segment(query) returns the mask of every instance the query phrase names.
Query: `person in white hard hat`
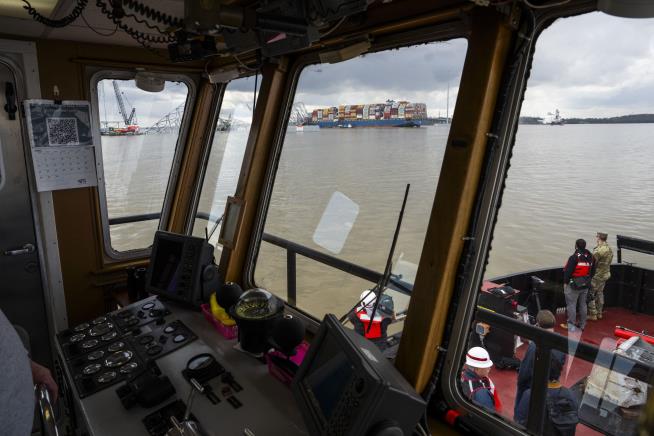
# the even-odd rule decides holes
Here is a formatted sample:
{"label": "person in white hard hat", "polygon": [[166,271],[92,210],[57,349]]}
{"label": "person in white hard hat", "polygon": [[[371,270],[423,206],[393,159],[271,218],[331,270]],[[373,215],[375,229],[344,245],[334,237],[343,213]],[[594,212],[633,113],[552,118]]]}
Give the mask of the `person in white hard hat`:
{"label": "person in white hard hat", "polygon": [[499,396],[493,383],[488,376],[493,365],[488,353],[483,347],[472,347],[466,354],[466,359],[464,367],[461,373],[460,381],[462,390],[465,396],[478,405],[492,411],[499,412],[501,408],[501,404],[499,400]]}

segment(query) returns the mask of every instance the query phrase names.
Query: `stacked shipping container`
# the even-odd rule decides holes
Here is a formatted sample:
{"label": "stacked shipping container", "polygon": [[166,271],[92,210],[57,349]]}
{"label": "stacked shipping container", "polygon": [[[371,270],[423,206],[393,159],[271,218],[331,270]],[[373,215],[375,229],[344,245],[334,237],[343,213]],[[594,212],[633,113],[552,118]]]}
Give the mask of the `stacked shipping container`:
{"label": "stacked shipping container", "polygon": [[395,101],[389,100],[385,103],[378,103],[358,105],[343,105],[336,107],[329,107],[312,110],[311,119],[313,123],[325,122],[373,120],[389,119],[412,120],[422,120],[427,118],[427,109],[425,103],[413,103],[405,101]]}

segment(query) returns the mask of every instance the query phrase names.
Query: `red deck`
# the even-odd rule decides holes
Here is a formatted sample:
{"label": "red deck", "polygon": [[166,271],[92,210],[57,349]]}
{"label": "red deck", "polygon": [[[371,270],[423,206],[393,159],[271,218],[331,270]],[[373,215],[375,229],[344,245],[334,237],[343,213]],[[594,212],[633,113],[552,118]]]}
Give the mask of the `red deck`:
{"label": "red deck", "polygon": [[[615,326],[621,326],[639,331],[654,332],[654,317],[648,315],[637,313],[621,308],[609,308],[605,310],[603,319],[596,321],[588,321],[587,325],[581,336],[583,341],[594,345],[614,349],[616,341],[614,334]],[[502,415],[512,420],[517,378],[517,370],[502,370],[494,368],[490,375],[499,392],[501,401],[503,405]],[[560,381],[566,386],[570,387],[589,374],[593,363],[576,358],[570,358],[575,351],[571,349]],[[559,324],[565,322],[565,314],[558,314],[556,332],[564,336],[569,334],[567,330],[561,328]],[[590,435],[601,434],[581,424],[577,428],[577,435]],[[523,344],[516,352],[518,358],[522,358],[527,348],[527,344]]]}

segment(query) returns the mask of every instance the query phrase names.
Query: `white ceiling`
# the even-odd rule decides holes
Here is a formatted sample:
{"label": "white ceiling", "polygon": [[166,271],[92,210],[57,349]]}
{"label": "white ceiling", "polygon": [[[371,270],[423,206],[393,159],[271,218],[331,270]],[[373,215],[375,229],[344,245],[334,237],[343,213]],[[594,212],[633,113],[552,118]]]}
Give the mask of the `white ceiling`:
{"label": "white ceiling", "polygon": [[[140,44],[120,29],[110,36],[103,36],[99,35],[89,28],[81,17],[71,24],[63,28],[49,28],[33,20],[23,7],[23,0],[0,0],[0,33],[7,35],[14,35],[24,37],[42,38],[62,40],[90,42],[94,43],[129,46],[136,46]],[[55,19],[67,16],[77,4],[77,0],[29,0],[31,5],[40,13],[48,18]],[[104,34],[112,33],[116,27],[114,23],[106,17],[96,5],[96,0],[89,0],[87,5],[82,15],[93,29]],[[183,0],[139,0],[144,4],[173,16],[183,18],[184,6]],[[151,32],[145,27],[128,18],[125,22],[136,29]],[[108,5],[111,0],[104,0]]]}

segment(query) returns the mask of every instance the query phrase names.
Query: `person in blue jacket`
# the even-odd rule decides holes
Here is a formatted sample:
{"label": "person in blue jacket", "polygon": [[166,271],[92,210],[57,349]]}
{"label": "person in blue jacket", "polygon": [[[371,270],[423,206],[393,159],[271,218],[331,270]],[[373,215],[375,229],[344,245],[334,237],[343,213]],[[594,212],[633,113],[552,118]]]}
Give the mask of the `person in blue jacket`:
{"label": "person in blue jacket", "polygon": [[[534,342],[530,342],[524,357],[520,365],[517,383],[517,387],[514,408],[514,419],[521,399],[525,391],[531,388],[534,368],[534,361],[536,353],[536,346]],[[536,316],[536,322],[539,327],[550,332],[554,332],[554,327],[556,323],[555,317],[551,311],[547,310],[540,310]],[[565,362],[565,354],[557,350],[552,350],[552,355],[560,361],[562,368]]]}
{"label": "person in blue jacket", "polygon": [[[563,365],[560,359],[552,354],[550,364],[549,378],[546,395],[545,414],[544,425],[542,434],[548,436],[574,436],[576,431],[576,426],[579,421],[578,412],[578,403],[574,395],[570,390],[562,385],[559,380]],[[515,422],[526,427],[528,419],[531,395],[531,389],[527,389],[523,394],[516,410],[515,417]]]}
{"label": "person in blue jacket", "polygon": [[498,412],[502,409],[498,393],[493,383],[488,376],[493,365],[488,353],[483,347],[473,347],[466,353],[466,361],[460,377],[460,383],[464,396],[476,404],[490,411]]}

